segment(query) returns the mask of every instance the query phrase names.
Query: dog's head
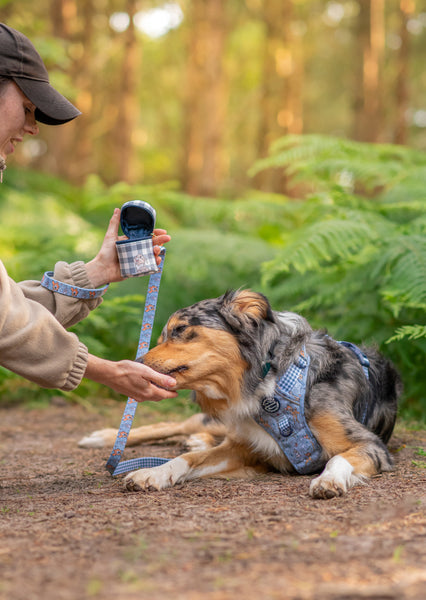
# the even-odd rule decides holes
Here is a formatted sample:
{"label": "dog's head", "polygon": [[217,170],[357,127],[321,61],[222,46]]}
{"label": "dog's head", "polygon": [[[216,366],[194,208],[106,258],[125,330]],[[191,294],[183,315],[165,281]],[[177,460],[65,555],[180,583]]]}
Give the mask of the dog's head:
{"label": "dog's head", "polygon": [[263,358],[262,335],[267,325],[275,322],[274,314],[267,299],[261,294],[248,290],[229,291],[219,298],[205,300],[178,311],[170,317],[159,339],[158,344],[144,356],[144,363],[157,371],[171,375],[177,379],[177,389],[191,389],[214,402],[216,406],[215,412],[230,402],[236,402],[240,398],[243,380],[248,371],[252,370],[254,365],[259,368]]}

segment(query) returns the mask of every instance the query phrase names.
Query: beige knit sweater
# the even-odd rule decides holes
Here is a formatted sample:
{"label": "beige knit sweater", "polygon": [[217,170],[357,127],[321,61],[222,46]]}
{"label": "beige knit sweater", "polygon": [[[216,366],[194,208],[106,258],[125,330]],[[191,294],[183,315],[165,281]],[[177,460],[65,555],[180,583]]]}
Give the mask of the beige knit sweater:
{"label": "beige knit sweater", "polygon": [[[85,372],[88,356],[88,351],[85,345],[81,343],[75,334],[66,331],[67,328],[85,318],[102,300],[81,300],[51,292],[35,281],[14,282],[8,275],[2,262],[0,260],[0,365],[43,387],[65,390],[71,390],[78,386]],[[83,262],[70,263],[59,262],[55,265],[54,274],[55,279],[81,287],[92,287]]]}

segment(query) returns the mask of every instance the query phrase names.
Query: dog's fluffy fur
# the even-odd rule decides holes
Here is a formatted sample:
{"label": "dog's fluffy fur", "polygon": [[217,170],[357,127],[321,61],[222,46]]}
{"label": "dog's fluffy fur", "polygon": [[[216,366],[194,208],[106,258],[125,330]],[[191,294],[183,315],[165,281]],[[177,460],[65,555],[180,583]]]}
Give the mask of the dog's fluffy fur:
{"label": "dog's fluffy fur", "polygon": [[[273,395],[277,377],[296,360],[304,344],[311,360],[308,376],[305,403],[306,421],[322,448],[325,470],[310,482],[310,495],[316,498],[330,498],[344,494],[351,487],[378,473],[392,469],[392,461],[385,445],[392,434],[397,412],[397,401],[402,389],[398,374],[390,363],[373,349],[363,348],[370,362],[368,381],[355,354],[320,331],[313,330],[302,316],[289,312],[274,312],[264,295],[247,290],[229,292],[218,298],[203,301],[173,313],[164,329],[157,345],[144,356],[144,363],[158,371],[172,375],[177,381],[177,389],[192,389],[202,412],[181,423],[170,424],[164,423],[135,429],[129,434],[128,445],[180,434],[193,434],[188,442],[192,450],[158,467],[138,470],[126,476],[125,483],[128,490],[162,489],[198,477],[247,477],[273,470],[286,474],[295,471],[275,441],[252,418],[258,413],[261,399]],[[116,430],[101,430],[82,440],[80,446],[91,447],[112,444],[115,438]],[[270,372],[262,379],[262,365],[267,361],[271,363]],[[359,422],[367,405],[365,426]]]}

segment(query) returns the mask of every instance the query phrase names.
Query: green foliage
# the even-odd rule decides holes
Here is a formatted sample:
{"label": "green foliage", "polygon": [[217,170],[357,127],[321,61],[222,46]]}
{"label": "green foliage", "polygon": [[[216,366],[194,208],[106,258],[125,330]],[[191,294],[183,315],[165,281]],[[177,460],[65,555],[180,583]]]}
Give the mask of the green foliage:
{"label": "green foliage", "polygon": [[[245,197],[233,200],[196,198],[178,192],[174,183],[151,186],[132,186],[122,183],[106,188],[96,176],[90,177],[81,189],[34,172],[8,170],[6,181],[0,188],[1,255],[12,277],[18,280],[40,277],[57,260],[89,260],[97,252],[113,208],[138,197],[154,205],[157,211],[157,224],[171,232],[153,335],[156,339],[171,312],[204,298],[220,295],[228,288],[251,287],[268,294],[274,308],[301,311],[315,327],[326,328],[335,338],[376,344],[401,370],[406,390],[402,410],[406,418],[423,419],[425,411],[424,355],[426,347],[425,309],[426,305],[426,221],[425,206],[426,158],[422,153],[396,146],[369,145],[318,136],[290,137],[278,141],[269,158],[254,165],[252,173],[271,166],[283,169],[305,196],[294,201],[282,196],[250,191]],[[148,278],[136,278],[112,285],[101,307],[73,328],[92,353],[114,360],[135,357]],[[0,391],[4,399],[37,395],[37,388],[0,369]],[[69,398],[88,398],[110,392],[86,381]]]}
{"label": "green foliage", "polygon": [[[165,267],[153,333],[154,342],[171,313],[180,308],[205,298],[221,295],[228,287],[258,287],[261,275],[261,264],[275,255],[275,250],[269,240],[273,233],[268,227],[285,217],[288,208],[275,198],[266,199],[260,207],[257,196],[234,202],[193,198],[177,192],[172,184],[157,186],[132,186],[120,184],[107,188],[93,175],[82,188],[75,188],[57,179],[27,171],[16,172],[9,168],[4,183],[0,188],[0,216],[2,224],[0,255],[14,280],[40,279],[44,271],[51,269],[57,260],[90,260],[99,249],[112,210],[130,199],[141,198],[156,207],[158,226],[169,229],[173,240],[168,244]],[[113,360],[135,357],[138,342],[148,278],[133,278],[119,284],[112,284],[100,307],[72,329],[94,354]],[[0,374],[0,388],[4,399],[9,400],[35,393],[36,388],[4,370]],[[78,390],[79,396],[88,397],[110,392],[85,380]]]}
{"label": "green foliage", "polygon": [[391,337],[388,341],[388,343],[395,341],[399,341],[405,338],[409,340],[413,340],[420,339],[426,337],[426,326],[416,325],[412,326],[404,326],[400,327],[395,331],[395,335]]}
{"label": "green foliage", "polygon": [[[423,153],[406,147],[388,144],[369,144],[320,135],[288,135],[272,144],[269,157],[259,161],[252,167],[250,174],[254,175],[263,169],[272,167],[283,168],[298,181],[302,181],[317,191],[327,192],[334,187],[347,191],[357,188],[373,193],[380,188],[392,189],[399,184],[403,185],[404,189],[413,187],[419,189],[417,177],[426,178],[426,161]],[[409,189],[411,199],[414,191]]]}
{"label": "green foliage", "polygon": [[404,412],[414,418],[425,418],[425,389],[424,356],[426,345],[425,311],[426,307],[426,188],[418,183],[426,180],[426,158],[424,154],[399,146],[365,144],[319,136],[289,136],[277,142],[271,149],[270,157],[259,162],[252,168],[252,174],[269,167],[281,168],[307,193],[305,202],[296,204],[303,224],[293,231],[283,231],[283,249],[263,267],[263,281],[266,292],[276,304],[303,312],[314,326],[327,328],[336,338],[377,344],[398,366],[403,376],[406,391],[404,403]]}

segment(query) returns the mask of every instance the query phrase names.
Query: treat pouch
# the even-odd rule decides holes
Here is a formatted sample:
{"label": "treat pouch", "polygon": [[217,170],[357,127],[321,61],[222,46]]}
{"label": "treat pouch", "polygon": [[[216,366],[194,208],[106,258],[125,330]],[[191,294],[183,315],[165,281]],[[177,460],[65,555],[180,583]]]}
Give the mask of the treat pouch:
{"label": "treat pouch", "polygon": [[158,268],[156,262],[153,247],[152,236],[155,224],[156,214],[155,209],[145,202],[140,200],[133,200],[124,204],[121,209],[121,215],[120,219],[122,231],[129,239],[125,240],[116,241],[116,246],[119,260],[121,273],[123,277],[136,277],[158,272]]}

